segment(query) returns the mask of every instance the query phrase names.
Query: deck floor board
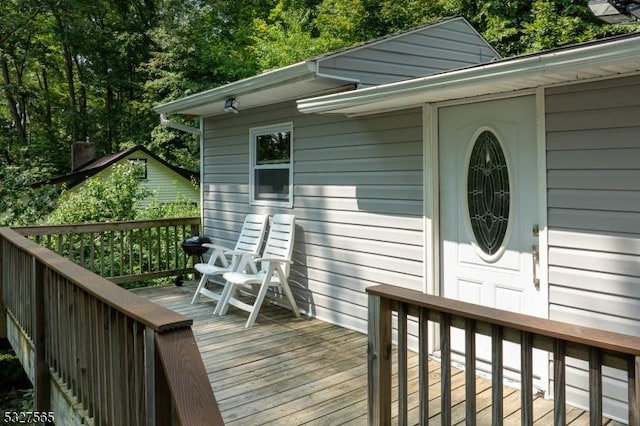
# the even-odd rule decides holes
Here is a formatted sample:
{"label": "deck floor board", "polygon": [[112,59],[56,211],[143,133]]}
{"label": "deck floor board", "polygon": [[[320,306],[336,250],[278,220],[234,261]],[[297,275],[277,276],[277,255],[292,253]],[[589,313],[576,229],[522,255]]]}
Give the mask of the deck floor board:
{"label": "deck floor board", "polygon": [[[273,306],[264,306],[253,328],[244,329],[247,314],[232,307],[224,317],[213,316],[214,302],[201,296],[195,305],[190,304],[195,285],[187,281],[182,287],[157,287],[135,290],[138,294],[161,305],[194,319],[192,328],[226,425],[364,425],[367,419],[367,339],[364,334],[305,317],[296,320],[288,310]],[[429,424],[440,424],[440,363],[431,359],[429,367]],[[465,378],[462,372],[454,368],[452,378],[452,424],[465,424]],[[477,425],[491,424],[491,384],[487,379],[476,378]],[[418,422],[418,357],[410,351],[408,362],[409,382],[408,414],[411,425]],[[520,423],[520,394],[516,389],[504,387],[504,425],[516,425]],[[551,424],[553,419],[553,403],[537,396],[534,401],[535,424]],[[584,411],[567,407],[567,423],[574,425],[584,424],[588,417]],[[392,400],[397,401],[397,366],[394,361]],[[391,415],[397,416],[397,407],[394,402]]]}

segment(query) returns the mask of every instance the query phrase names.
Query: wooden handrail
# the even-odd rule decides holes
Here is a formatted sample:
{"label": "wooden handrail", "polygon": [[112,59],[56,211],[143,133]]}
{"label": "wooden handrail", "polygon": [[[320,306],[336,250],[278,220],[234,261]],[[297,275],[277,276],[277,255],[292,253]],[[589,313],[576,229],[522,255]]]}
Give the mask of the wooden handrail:
{"label": "wooden handrail", "polygon": [[168,218],[149,220],[141,220],[97,223],[58,225],[50,225],[32,226],[16,227],[12,228],[17,232],[24,236],[38,236],[53,235],[75,233],[95,233],[107,231],[119,231],[139,229],[147,229],[156,227],[160,227],[182,225],[200,225],[200,217],[188,217],[186,218]]}
{"label": "wooden handrail", "polygon": [[[494,424],[502,422],[502,385],[503,377],[502,342],[507,341],[519,344],[521,355],[521,402],[522,424],[531,424],[533,417],[533,373],[532,352],[534,348],[554,353],[554,417],[556,425],[564,424],[566,415],[565,404],[565,358],[570,357],[589,361],[591,424],[601,424],[602,408],[602,366],[608,366],[628,372],[628,404],[629,424],[640,424],[640,337],[633,336],[520,314],[435,296],[394,286],[382,285],[366,288],[369,295],[369,345],[368,349],[369,371],[369,425],[389,424],[391,420],[391,383],[392,311],[398,312],[398,357],[406,357],[407,316],[415,316],[418,321],[420,353],[428,353],[428,321],[439,323],[441,359],[441,422],[448,425],[451,419],[451,367],[451,327],[464,329],[465,336],[465,358],[467,383],[473,383],[472,377],[476,370],[475,333],[491,336],[492,346],[492,408]],[[420,392],[420,422],[428,423],[427,358],[421,355],[419,368]],[[407,381],[406,361],[398,359],[398,423],[405,424],[407,392],[402,383]],[[467,420],[475,414],[475,386],[465,386]]]}
{"label": "wooden handrail", "polygon": [[[31,241],[9,228],[0,228],[0,307],[4,307],[12,329],[13,343],[21,344],[24,367],[33,366],[35,410],[49,410],[52,399],[51,383],[57,383],[76,400],[72,405],[77,415],[98,425],[126,425],[173,424],[173,417],[180,425],[222,425],[222,418],[191,329],[191,319],[133,294]],[[24,345],[30,347],[30,359],[24,359]]]}
{"label": "wooden handrail", "polygon": [[101,223],[35,226],[12,228],[18,233],[76,263],[118,284],[181,275],[187,268],[187,256],[179,246],[185,238],[200,233],[200,217],[178,218]]}
{"label": "wooden handrail", "polygon": [[68,261],[55,253],[25,238],[11,228],[0,228],[0,237],[34,258],[46,265],[52,270],[64,277],[73,281],[75,286],[85,291],[93,297],[107,304],[118,311],[156,331],[164,331],[169,329],[192,326],[193,320],[168,309],[164,308],[115,285],[96,274]]}

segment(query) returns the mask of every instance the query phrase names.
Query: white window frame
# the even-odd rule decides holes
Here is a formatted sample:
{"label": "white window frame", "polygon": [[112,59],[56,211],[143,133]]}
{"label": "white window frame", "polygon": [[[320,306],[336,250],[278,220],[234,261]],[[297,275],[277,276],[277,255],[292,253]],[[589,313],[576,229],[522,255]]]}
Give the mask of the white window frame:
{"label": "white window frame", "polygon": [[[257,205],[285,207],[293,208],[293,165],[294,143],[293,122],[287,122],[252,128],[250,130],[250,204]],[[256,165],[257,157],[256,151],[257,147],[257,137],[259,136],[279,132],[289,132],[290,136],[290,156],[288,165],[284,163],[269,165]],[[269,200],[256,198],[255,175],[255,170],[264,170],[266,169],[287,169],[289,176],[288,195],[288,200]]]}

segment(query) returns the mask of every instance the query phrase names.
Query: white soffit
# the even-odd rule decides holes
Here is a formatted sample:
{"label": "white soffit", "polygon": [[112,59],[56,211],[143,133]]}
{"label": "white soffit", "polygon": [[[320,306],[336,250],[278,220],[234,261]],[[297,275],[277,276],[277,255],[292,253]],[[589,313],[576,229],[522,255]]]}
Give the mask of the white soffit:
{"label": "white soffit", "polygon": [[488,95],[597,78],[604,78],[633,73],[640,71],[640,36],[628,36],[610,41],[590,43],[569,48],[564,48],[532,55],[497,61],[492,63],[420,78],[343,93],[299,100],[298,109],[304,113],[342,113],[352,115],[369,114],[383,111],[410,108],[423,104]]}
{"label": "white soffit", "polygon": [[192,95],[154,107],[156,113],[168,115],[177,114],[206,117],[216,115],[227,114],[224,110],[224,101],[229,98],[235,98],[239,104],[238,111],[271,104],[279,102],[341,91],[354,89],[357,82],[318,74],[315,62],[302,62],[275,70]]}

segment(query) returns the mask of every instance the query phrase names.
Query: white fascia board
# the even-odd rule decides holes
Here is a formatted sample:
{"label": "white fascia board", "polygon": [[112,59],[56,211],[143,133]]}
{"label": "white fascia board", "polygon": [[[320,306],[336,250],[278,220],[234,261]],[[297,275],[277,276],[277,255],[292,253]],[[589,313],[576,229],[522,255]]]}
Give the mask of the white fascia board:
{"label": "white fascia board", "polygon": [[281,85],[292,80],[296,80],[303,79],[307,77],[314,77],[317,71],[317,64],[313,61],[305,61],[271,71],[231,83],[212,89],[159,105],[153,108],[156,113],[169,115],[172,114],[180,114],[186,110],[220,100],[230,96],[237,96],[241,94],[276,86]]}
{"label": "white fascia board", "polygon": [[[637,62],[640,71],[640,37],[632,37],[600,44],[591,45],[501,61],[425,77],[343,93],[299,100],[297,104],[300,112],[307,113],[337,113],[357,109],[359,113],[384,110],[387,101],[396,108],[400,97],[410,97],[414,99],[420,95],[422,103],[442,100],[448,90],[457,91],[465,87],[474,87],[487,86],[487,92],[491,92],[491,84],[503,82],[521,82],[519,89],[531,88],[536,77],[548,78],[556,83],[582,80],[581,71],[600,66]],[[604,74],[617,75],[616,71],[605,71]],[[437,99],[430,99],[428,95],[437,93]],[[407,107],[415,106],[415,102],[410,102]]]}

